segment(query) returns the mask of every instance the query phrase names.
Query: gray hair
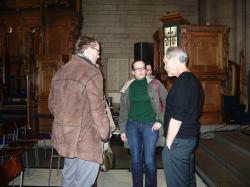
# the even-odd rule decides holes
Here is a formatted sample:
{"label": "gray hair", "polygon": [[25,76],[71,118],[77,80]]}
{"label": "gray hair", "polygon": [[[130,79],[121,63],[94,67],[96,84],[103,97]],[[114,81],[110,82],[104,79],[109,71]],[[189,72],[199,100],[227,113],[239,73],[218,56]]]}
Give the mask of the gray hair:
{"label": "gray hair", "polygon": [[90,37],[85,35],[81,35],[76,42],[75,47],[75,51],[74,49],[75,54],[79,53],[82,49],[86,49],[89,46],[94,46],[95,42],[99,43],[94,37]]}
{"label": "gray hair", "polygon": [[166,54],[166,58],[169,59],[171,59],[175,57],[176,58],[182,63],[186,65],[187,65],[188,60],[188,56],[187,54],[182,48],[178,47],[169,47],[167,50]]}

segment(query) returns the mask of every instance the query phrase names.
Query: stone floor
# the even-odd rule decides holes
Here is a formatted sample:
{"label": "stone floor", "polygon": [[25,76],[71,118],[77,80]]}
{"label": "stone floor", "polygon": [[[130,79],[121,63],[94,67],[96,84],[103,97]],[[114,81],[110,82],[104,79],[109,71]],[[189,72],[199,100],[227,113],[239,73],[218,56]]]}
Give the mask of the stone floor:
{"label": "stone floor", "polygon": [[[97,186],[100,187],[131,187],[132,185],[131,173],[126,169],[113,169],[107,172],[100,172],[99,176],[98,177]],[[30,169],[30,175],[28,176],[25,175],[23,185],[26,186],[47,186],[48,184],[48,169]],[[51,186],[60,186],[61,180],[61,169],[58,176],[56,175],[57,171],[53,169],[52,173],[51,182]],[[158,169],[157,173],[158,183],[158,187],[166,187],[166,184],[163,169]],[[198,175],[196,175],[197,185],[197,187],[205,187],[207,186]],[[19,177],[15,179],[14,184],[17,185],[19,184]]]}
{"label": "stone floor", "polygon": [[[199,145],[196,151],[196,169],[197,187],[206,186],[231,187],[250,186],[250,141],[249,130],[241,128],[239,128],[225,129],[222,125],[222,128],[211,130],[211,129],[201,134]],[[114,137],[111,142],[112,147],[115,157],[114,168],[107,172],[101,172],[98,178],[98,187],[127,187],[131,186],[131,173],[127,170],[130,166],[130,156],[128,150],[123,148],[123,145]],[[28,155],[29,157],[30,175],[27,177],[27,169],[25,170],[24,183],[25,186],[47,186],[48,182],[48,171],[51,152],[51,148],[49,148],[49,142],[46,142],[47,147],[46,152],[46,158],[44,153],[43,142],[40,142],[41,147],[39,149],[39,159],[40,161],[39,166],[36,166],[34,156],[34,152],[30,151]],[[161,149],[158,149],[156,153],[158,173],[158,186],[161,187],[166,186],[165,180],[162,168]],[[61,169],[58,177],[53,169],[52,186],[59,186],[61,178]],[[51,168],[57,168],[57,161],[55,157]],[[60,163],[60,169],[63,166],[63,162]],[[14,183],[17,184],[19,179],[17,178]]]}

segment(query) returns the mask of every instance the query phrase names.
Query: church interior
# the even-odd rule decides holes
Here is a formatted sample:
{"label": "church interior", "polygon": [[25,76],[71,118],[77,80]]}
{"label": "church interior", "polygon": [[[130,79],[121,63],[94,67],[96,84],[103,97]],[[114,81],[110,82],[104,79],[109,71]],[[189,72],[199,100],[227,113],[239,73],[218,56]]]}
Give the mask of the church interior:
{"label": "church interior", "polygon": [[[196,170],[197,186],[250,186],[250,65],[250,0],[244,0],[133,0],[0,0],[0,6],[0,112],[0,187],[5,185],[24,186],[60,186],[63,159],[56,152],[51,145],[50,137],[53,118],[48,109],[48,99],[52,78],[56,71],[70,60],[74,52],[75,42],[81,34],[95,37],[100,42],[101,48],[100,58],[98,62],[104,78],[104,90],[105,98],[111,110],[116,127],[112,134],[110,141],[114,156],[113,168],[107,172],[101,171],[98,177],[97,186],[109,187],[124,186],[131,186],[130,159],[129,151],[123,147],[120,137],[118,124],[119,114],[120,90],[125,82],[131,78],[131,62],[138,57],[152,65],[154,76],[163,83],[168,91],[176,80],[169,77],[164,69],[163,58],[167,48],[171,46],[179,46],[185,50],[189,57],[188,68],[200,79],[205,95],[204,104],[200,121],[201,129],[199,144],[196,151]],[[156,152],[157,157],[158,187],[166,186],[161,157],[161,147]]]}

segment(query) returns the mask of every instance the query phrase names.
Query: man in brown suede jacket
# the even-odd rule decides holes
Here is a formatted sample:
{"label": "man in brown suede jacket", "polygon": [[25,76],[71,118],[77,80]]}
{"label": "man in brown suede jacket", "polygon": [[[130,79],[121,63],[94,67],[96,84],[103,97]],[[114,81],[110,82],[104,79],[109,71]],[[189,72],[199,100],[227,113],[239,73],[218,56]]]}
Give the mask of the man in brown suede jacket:
{"label": "man in brown suede jacket", "polygon": [[76,43],[76,53],[72,57],[72,59],[56,72],[53,78],[49,98],[49,108],[54,117],[52,129],[52,142],[53,146],[64,159],[63,177],[62,186],[67,187],[89,187],[93,185],[96,179],[99,170],[99,166],[102,162],[102,146],[101,142],[106,141],[109,137],[109,122],[106,114],[104,97],[103,96],[103,78],[99,69],[95,65],[100,53],[100,46],[97,40],[91,37],[81,36]]}

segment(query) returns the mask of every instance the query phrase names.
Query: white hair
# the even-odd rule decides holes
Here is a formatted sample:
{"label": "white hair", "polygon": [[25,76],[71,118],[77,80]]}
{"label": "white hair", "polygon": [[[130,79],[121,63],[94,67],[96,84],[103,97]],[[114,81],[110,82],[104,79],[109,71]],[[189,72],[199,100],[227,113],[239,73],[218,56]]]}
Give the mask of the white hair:
{"label": "white hair", "polygon": [[171,59],[175,57],[176,58],[182,63],[186,65],[187,65],[188,60],[188,56],[186,52],[181,48],[179,47],[171,47],[167,49],[166,56],[167,59]]}

